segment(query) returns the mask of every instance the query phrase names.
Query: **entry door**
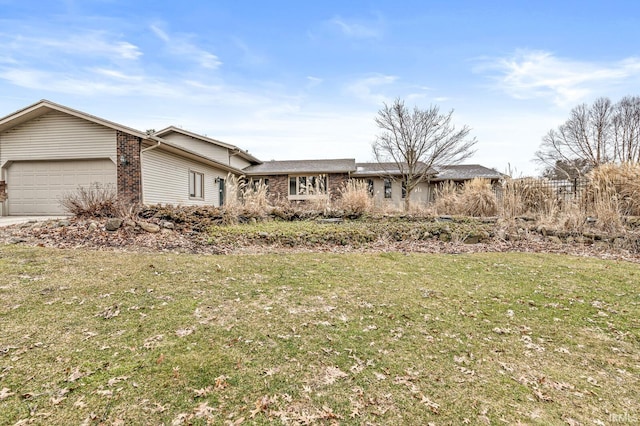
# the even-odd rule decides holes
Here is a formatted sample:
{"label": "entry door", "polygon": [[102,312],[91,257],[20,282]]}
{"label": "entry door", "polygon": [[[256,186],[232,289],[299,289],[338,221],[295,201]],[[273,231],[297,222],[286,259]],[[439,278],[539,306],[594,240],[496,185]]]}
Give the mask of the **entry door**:
{"label": "entry door", "polygon": [[222,207],[225,203],[225,179],[223,178],[218,178],[218,182],[219,200],[219,206]]}

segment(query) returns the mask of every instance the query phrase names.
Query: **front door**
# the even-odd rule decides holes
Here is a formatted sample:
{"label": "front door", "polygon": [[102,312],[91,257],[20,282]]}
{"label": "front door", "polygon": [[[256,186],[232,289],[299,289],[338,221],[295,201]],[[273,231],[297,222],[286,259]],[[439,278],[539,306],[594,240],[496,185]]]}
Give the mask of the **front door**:
{"label": "front door", "polygon": [[219,206],[221,207],[224,205],[225,201],[225,179],[223,178],[218,178],[218,182],[219,200]]}

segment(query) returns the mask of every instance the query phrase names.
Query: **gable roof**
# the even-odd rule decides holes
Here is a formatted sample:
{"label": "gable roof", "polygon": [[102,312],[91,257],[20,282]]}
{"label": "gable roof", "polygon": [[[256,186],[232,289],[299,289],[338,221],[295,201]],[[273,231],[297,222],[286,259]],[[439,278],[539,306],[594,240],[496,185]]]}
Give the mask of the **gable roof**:
{"label": "gable roof", "polygon": [[239,175],[243,174],[243,171],[237,168],[208,157],[199,153],[174,144],[158,137],[156,141],[157,145],[147,143],[144,150],[157,148],[186,158],[192,159],[201,163],[210,165],[231,173]]}
{"label": "gable roof", "polygon": [[171,133],[177,133],[209,143],[228,149],[234,154],[252,163],[263,163],[259,159],[248,153],[248,151],[240,149],[239,147],[202,135],[192,132],[174,126],[170,126],[154,133],[154,135],[161,138]]}
{"label": "gable roof", "polygon": [[[374,162],[370,163],[356,163],[356,170],[351,176],[358,177],[383,176],[401,176],[403,173],[395,162]],[[427,170],[427,166],[423,162],[419,162],[417,168],[420,173]],[[432,168],[428,170],[428,174],[435,174],[438,172]]]}
{"label": "gable roof", "polygon": [[4,131],[43,115],[52,111],[58,111],[73,116],[116,130],[144,139],[148,139],[157,140],[157,139],[135,129],[88,114],[44,99],[6,116],[0,119],[0,132]]}
{"label": "gable roof", "polygon": [[438,174],[433,180],[437,181],[458,180],[469,180],[474,178],[491,179],[501,179],[504,175],[492,169],[476,164],[469,165],[453,165],[437,166]]}
{"label": "gable roof", "polygon": [[300,160],[278,161],[270,161],[257,165],[250,166],[244,169],[245,174],[250,175],[274,175],[287,174],[310,173],[350,173],[356,171],[355,159],[325,159],[323,160]]}

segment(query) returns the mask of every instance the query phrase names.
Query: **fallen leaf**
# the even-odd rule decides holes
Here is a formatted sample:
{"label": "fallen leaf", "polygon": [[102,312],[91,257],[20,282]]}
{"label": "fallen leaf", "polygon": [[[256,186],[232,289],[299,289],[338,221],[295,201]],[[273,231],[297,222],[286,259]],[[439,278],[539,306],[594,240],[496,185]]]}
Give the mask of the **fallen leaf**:
{"label": "fallen leaf", "polygon": [[11,392],[9,388],[4,388],[0,390],[0,400],[3,400],[15,394],[14,392]]}

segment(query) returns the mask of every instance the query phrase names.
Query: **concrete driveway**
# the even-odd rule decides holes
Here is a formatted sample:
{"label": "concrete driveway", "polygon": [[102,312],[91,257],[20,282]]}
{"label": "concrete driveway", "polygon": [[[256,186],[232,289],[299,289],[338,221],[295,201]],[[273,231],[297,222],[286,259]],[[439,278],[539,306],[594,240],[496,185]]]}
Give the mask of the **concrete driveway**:
{"label": "concrete driveway", "polygon": [[8,226],[16,224],[20,224],[32,222],[52,220],[56,220],[70,218],[67,216],[2,216],[0,219],[0,227]]}

